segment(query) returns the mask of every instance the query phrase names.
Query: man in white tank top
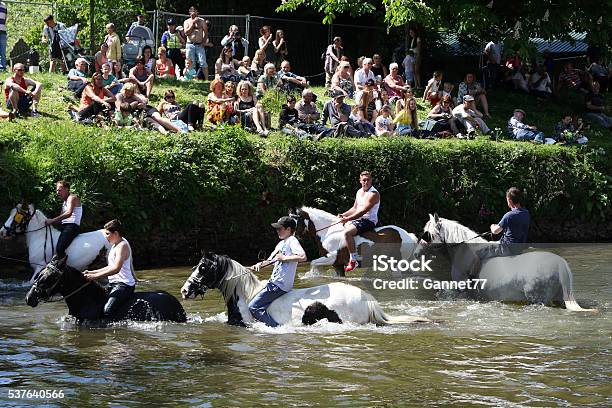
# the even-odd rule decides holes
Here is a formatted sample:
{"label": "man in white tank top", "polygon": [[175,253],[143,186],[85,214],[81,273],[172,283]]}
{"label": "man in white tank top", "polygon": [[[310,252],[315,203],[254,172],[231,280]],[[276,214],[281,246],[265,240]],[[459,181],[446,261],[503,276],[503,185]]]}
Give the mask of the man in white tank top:
{"label": "man in white tank top", "polygon": [[47,219],[45,222],[46,225],[61,223],[60,227],[61,231],[55,250],[55,254],[60,258],[64,258],[66,250],[75,237],[79,234],[79,227],[82,215],[82,208],[81,203],[78,197],[70,192],[70,183],[60,179],[56,184],[56,193],[63,201],[62,208],[62,212],[58,217]]}
{"label": "man in white tank top", "polygon": [[344,233],[346,244],[350,254],[350,259],[349,263],[345,268],[345,272],[351,271],[357,267],[357,251],[355,245],[354,236],[362,234],[365,232],[374,230],[378,220],[378,211],[380,204],[380,194],[372,185],[372,178],[371,173],[367,171],[363,171],[360,175],[360,181],[362,188],[357,191],[355,201],[352,207],[347,211],[338,215],[345,229]]}
{"label": "man in white tank top", "polygon": [[119,220],[115,219],[108,222],[104,225],[104,233],[106,238],[112,246],[108,254],[108,264],[106,267],[92,271],[84,271],[83,273],[86,279],[90,281],[103,278],[108,276],[109,286],[108,291],[109,297],[104,307],[103,316],[109,319],[125,301],[131,297],[134,292],[136,281],[132,261],[132,252],[129,243],[123,236],[123,227]]}

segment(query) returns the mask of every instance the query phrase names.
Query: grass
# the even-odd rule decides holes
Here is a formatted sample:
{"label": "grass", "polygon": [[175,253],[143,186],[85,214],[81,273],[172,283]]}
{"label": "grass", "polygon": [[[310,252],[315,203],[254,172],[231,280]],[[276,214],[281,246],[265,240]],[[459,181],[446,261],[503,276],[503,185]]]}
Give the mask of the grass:
{"label": "grass", "polygon": [[[524,122],[535,125],[547,135],[552,134],[554,127],[569,107],[557,102],[542,102],[531,96],[500,89],[489,92],[488,97],[492,118],[486,121],[491,129],[500,128],[506,135],[506,124],[514,109],[520,108],[528,112]],[[66,77],[59,74],[39,73],[31,77],[42,82],[44,87],[42,100],[39,109],[43,116],[39,119],[27,119],[29,121],[37,121],[37,126],[45,127],[54,126],[65,126],[67,131],[77,131],[81,125],[71,122],[67,112],[68,104],[78,104],[68,89],[59,89],[66,86]],[[178,103],[182,106],[192,101],[204,102],[209,92],[209,82],[191,82],[187,83],[173,80],[158,80],[153,89],[153,93],[150,99],[150,104],[155,107],[163,97],[165,91],[171,88],[175,91]],[[612,148],[612,133],[597,124],[593,124],[591,130],[586,134],[590,138],[589,147],[601,147],[607,150]],[[265,104],[274,108],[272,114],[272,127],[277,129],[282,97],[277,97]],[[324,103],[330,99],[325,94],[325,87],[312,87],[313,91],[318,95],[317,103],[321,111]],[[417,97],[418,105],[418,117],[424,120],[431,106]],[[609,92],[606,97],[607,105],[612,105],[612,96]],[[285,137],[281,132],[272,132],[270,137]],[[453,140],[454,143],[466,143],[461,140]],[[117,128],[116,133],[128,132]],[[351,104],[355,102],[347,98],[347,103]],[[25,119],[18,119],[17,123],[24,121]],[[424,143],[433,143],[429,140]]]}

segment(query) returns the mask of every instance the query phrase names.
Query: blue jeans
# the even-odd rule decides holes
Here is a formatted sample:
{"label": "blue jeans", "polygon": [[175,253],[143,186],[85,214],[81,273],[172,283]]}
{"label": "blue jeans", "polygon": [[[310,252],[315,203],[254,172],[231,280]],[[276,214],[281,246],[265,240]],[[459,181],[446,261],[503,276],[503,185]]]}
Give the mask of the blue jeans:
{"label": "blue jeans", "polygon": [[198,66],[204,68],[208,67],[207,63],[206,58],[205,48],[200,44],[186,43],[186,58],[191,60],[194,67],[197,69]]}
{"label": "blue jeans", "polygon": [[396,131],[398,135],[403,136],[410,135],[412,132],[412,127],[409,125],[398,124]]}
{"label": "blue jeans", "polygon": [[6,70],[6,57],[7,37],[7,33],[5,32],[0,32],[0,70],[2,71]]}
{"label": "blue jeans", "polygon": [[612,117],[608,116],[607,115],[603,113],[598,113],[590,112],[585,114],[585,116],[590,119],[597,121],[603,127],[608,129],[612,128]]}
{"label": "blue jeans", "polygon": [[545,137],[543,133],[524,129],[518,129],[515,133],[515,138],[518,140],[534,140],[538,142],[543,143]]}
{"label": "blue jeans", "polygon": [[277,327],[279,324],[271,317],[267,311],[267,309],[272,302],[284,294],[287,293],[271,282],[268,282],[265,288],[262,289],[253,299],[248,306],[249,310],[253,317],[271,327]]}

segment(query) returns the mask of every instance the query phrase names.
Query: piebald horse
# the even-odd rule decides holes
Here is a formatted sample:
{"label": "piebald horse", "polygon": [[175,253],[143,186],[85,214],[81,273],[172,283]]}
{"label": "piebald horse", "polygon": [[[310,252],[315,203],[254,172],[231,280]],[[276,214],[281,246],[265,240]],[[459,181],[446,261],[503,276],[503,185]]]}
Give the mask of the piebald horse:
{"label": "piebald horse", "polygon": [[[372,295],[357,287],[345,283],[335,282],[334,283],[303,289],[294,289],[275,300],[268,308],[270,315],[281,325],[292,325],[311,324],[319,320],[326,319],[331,322],[350,322],[360,324],[372,323],[378,325],[421,322],[429,322],[427,318],[412,316],[388,316]],[[194,298],[198,295],[204,295],[208,289],[217,289],[221,291],[228,309],[228,323],[235,325],[249,324],[255,322],[248,309],[248,304],[266,284],[266,281],[261,281],[251,271],[229,257],[208,252],[194,268],[194,270],[181,289],[183,299]]]}
{"label": "piebald horse", "polygon": [[[319,209],[308,207],[301,207],[290,211],[289,215],[296,219],[298,224],[296,235],[300,237],[308,236],[316,240],[321,257],[311,262],[311,271],[315,271],[321,266],[333,265],[338,276],[344,276],[344,265],[349,261],[349,255],[344,236],[344,228],[337,216]],[[375,245],[385,244],[390,247],[395,247],[402,259],[410,259],[417,245],[417,239],[415,235],[393,225],[386,226],[378,227],[373,231],[355,236],[355,244],[358,249],[363,245],[376,249]]]}
{"label": "piebald horse", "polygon": [[[53,250],[56,246],[61,232],[51,226],[45,226],[46,216],[39,210],[35,209],[32,204],[28,205],[19,204],[11,210],[8,220],[0,227],[0,237],[6,237],[12,235],[25,234],[28,251],[28,256],[33,272],[30,282],[33,283],[37,275],[53,257]],[[110,244],[106,239],[101,228],[100,230],[79,234],[72,242],[66,251],[68,258],[67,265],[80,271],[84,270],[95,260],[102,248],[110,249]]]}
{"label": "piebald horse", "polygon": [[[567,309],[573,311],[596,311],[596,309],[583,309],[574,298],[572,273],[568,264],[562,257],[551,252],[536,251],[524,253],[514,256],[487,258],[482,261],[478,278],[487,280],[479,292],[479,296],[489,300],[535,303],[549,305],[557,303],[564,304]],[[433,244],[442,244],[446,246],[452,263],[451,274],[453,279],[458,281],[468,267],[466,263],[466,254],[476,255],[471,251],[467,251],[467,245],[489,243],[475,232],[455,221],[442,218],[430,214],[430,219],[424,227],[423,244],[415,252],[420,253],[424,247]]]}

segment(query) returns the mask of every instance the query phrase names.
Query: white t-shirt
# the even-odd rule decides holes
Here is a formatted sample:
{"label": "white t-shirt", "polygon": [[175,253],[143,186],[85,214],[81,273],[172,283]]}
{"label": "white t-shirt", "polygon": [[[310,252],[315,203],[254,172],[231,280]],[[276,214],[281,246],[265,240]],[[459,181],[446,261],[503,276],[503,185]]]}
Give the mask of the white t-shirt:
{"label": "white t-shirt", "polygon": [[392,117],[386,118],[385,117],[381,115],[376,118],[375,124],[376,122],[376,130],[377,134],[381,134],[388,131],[391,131]]}
{"label": "white t-shirt", "polygon": [[[288,293],[293,287],[298,261],[276,261],[269,282],[274,284],[282,290]],[[278,243],[273,252],[271,257],[272,259],[279,253],[286,255],[302,255],[305,253],[298,240],[292,235]]]}
{"label": "white t-shirt", "polygon": [[441,87],[441,82],[443,81],[439,81],[434,78],[431,78],[428,82],[427,86],[431,85],[430,92],[431,93],[433,94],[438,92]]}
{"label": "white t-shirt", "polygon": [[355,73],[355,77],[356,81],[359,85],[364,86],[368,79],[376,80],[374,73],[370,69],[366,75],[365,71],[362,69],[358,69]]}
{"label": "white t-shirt", "polygon": [[457,106],[452,110],[452,112],[453,116],[460,119],[464,119],[468,117],[476,117],[475,112],[470,109],[465,109],[465,105],[461,104]]}
{"label": "white t-shirt", "polygon": [[[552,92],[550,87],[551,83],[550,77],[546,74],[546,78],[540,82],[538,86],[534,88],[539,91],[548,92]],[[536,72],[532,75],[531,80],[532,84],[535,84],[539,79],[540,81],[540,74]]]}
{"label": "white t-shirt", "polygon": [[524,90],[528,90],[528,83],[526,77],[519,71],[520,72],[516,72],[513,76],[512,79],[518,82],[520,88]]}

